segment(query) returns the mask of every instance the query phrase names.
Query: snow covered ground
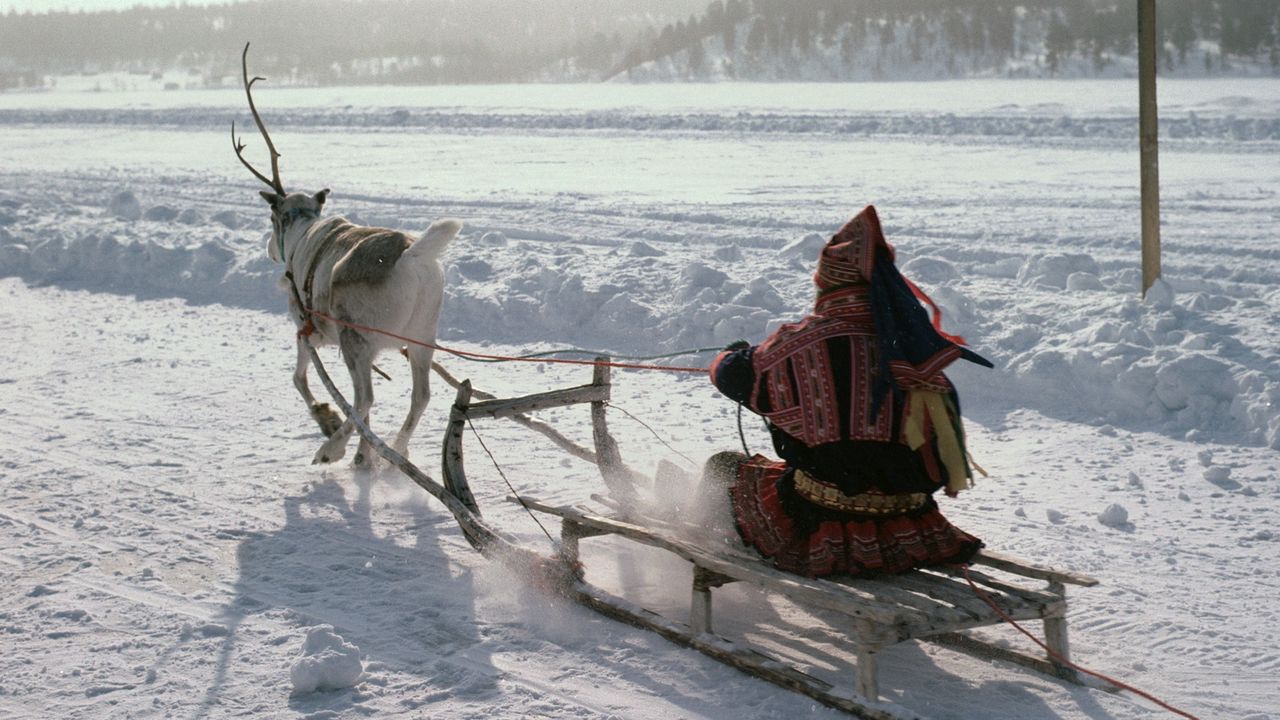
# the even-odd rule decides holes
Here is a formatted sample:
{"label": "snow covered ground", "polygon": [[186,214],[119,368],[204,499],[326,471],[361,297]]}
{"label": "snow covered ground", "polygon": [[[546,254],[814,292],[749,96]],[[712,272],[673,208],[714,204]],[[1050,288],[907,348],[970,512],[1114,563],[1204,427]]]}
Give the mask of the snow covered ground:
{"label": "snow covered ground", "polygon": [[[1280,249],[1280,81],[1164,81],[1161,167],[1166,283],[1139,301],[1135,87],[1127,81],[906,83],[879,85],[565,86],[259,90],[289,188],[333,188],[330,211],[411,230],[448,215],[468,224],[445,258],[449,277],[441,342],[501,353],[577,345],[624,354],[712,346],[763,334],[807,309],[815,246],[866,203],[877,205],[902,267],[945,308],[947,324],[998,366],[956,370],[976,459],[993,474],[944,511],[997,549],[1097,576],[1103,585],[1071,592],[1072,650],[1078,661],[1150,691],[1204,718],[1280,719],[1280,565],[1274,519],[1280,506]],[[269,224],[255,184],[229,151],[229,121],[252,128],[236,91],[83,93],[0,94],[0,415],[8,431],[0,452],[0,713],[8,717],[463,717],[702,718],[834,717],[838,714],[640,632],[544,599],[471,552],[446,511],[402,476],[307,465],[320,440],[291,386],[292,333],[263,243]],[[1142,700],[1080,688],[921,644],[885,651],[881,681],[886,697],[929,718],[1142,718],[1167,716]],[[647,468],[664,458],[691,469],[711,451],[737,445],[733,408],[696,375],[619,372],[614,403],[654,428],[671,450],[620,411],[612,419],[627,461]],[[849,649],[832,623],[772,597],[732,585],[716,593],[721,626],[822,676],[849,682]],[[534,495],[575,502],[601,489],[592,471],[518,427],[491,422],[476,427],[512,482]],[[675,609],[687,603],[688,570],[663,558],[598,542],[586,557],[589,576],[651,607]],[[514,394],[585,382],[582,367],[471,364],[444,356],[442,363],[490,392]],[[535,546],[542,531],[501,501],[508,491],[469,436],[469,473],[488,515]],[[388,357],[374,427],[390,431],[407,403],[407,371]],[[412,450],[431,472],[451,391],[440,383]],[[547,413],[568,434],[589,437],[584,410]],[[765,450],[763,429],[748,423],[748,443]],[[1010,629],[984,633],[1026,647]],[[250,134],[250,156],[265,164],[261,143]]]}

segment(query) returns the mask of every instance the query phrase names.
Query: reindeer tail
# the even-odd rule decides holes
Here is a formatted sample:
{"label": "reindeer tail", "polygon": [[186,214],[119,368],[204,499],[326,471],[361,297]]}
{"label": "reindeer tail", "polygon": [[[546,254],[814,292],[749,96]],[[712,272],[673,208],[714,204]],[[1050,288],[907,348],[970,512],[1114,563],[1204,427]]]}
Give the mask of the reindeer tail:
{"label": "reindeer tail", "polygon": [[403,255],[408,258],[437,259],[463,227],[462,221],[454,219],[445,219],[434,222],[420,238]]}

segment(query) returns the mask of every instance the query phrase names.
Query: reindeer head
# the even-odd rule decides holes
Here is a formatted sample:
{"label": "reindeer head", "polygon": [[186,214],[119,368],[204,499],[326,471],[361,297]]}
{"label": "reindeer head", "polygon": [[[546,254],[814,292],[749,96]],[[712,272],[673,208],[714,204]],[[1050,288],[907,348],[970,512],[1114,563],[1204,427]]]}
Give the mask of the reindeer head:
{"label": "reindeer head", "polygon": [[247,68],[247,54],[250,43],[246,43],[242,56],[242,76],[248,102],[252,115],[266,143],[270,154],[272,175],[269,179],[250,164],[243,156],[244,143],[236,137],[234,120],[232,124],[232,141],[237,157],[253,175],[270,187],[272,191],[260,191],[261,195],[271,208],[273,233],[267,249],[272,261],[285,262],[284,239],[289,229],[299,222],[307,225],[319,216],[330,190],[326,188],[312,195],[300,192],[286,193],[278,170],[280,154],[276,149],[257,110],[251,93],[252,85],[259,80],[266,79],[259,76],[249,78]]}
{"label": "reindeer head", "polygon": [[319,217],[330,190],[326,188],[312,195],[302,192],[294,192],[283,196],[273,192],[261,191],[260,194],[271,207],[273,232],[268,245],[268,255],[275,262],[285,262],[284,240],[289,230],[300,223],[305,227]]}

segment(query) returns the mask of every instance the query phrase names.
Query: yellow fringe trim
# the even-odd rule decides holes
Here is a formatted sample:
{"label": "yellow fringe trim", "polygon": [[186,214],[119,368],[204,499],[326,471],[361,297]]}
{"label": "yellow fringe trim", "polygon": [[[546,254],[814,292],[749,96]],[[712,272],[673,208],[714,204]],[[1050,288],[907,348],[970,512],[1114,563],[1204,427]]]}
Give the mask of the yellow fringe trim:
{"label": "yellow fringe trim", "polygon": [[904,421],[903,434],[911,450],[917,450],[925,444],[924,426],[926,415],[931,421],[942,461],[948,471],[947,493],[952,494],[973,487],[962,441],[957,435],[951,421],[950,409],[943,393],[923,391],[909,391],[906,417]]}

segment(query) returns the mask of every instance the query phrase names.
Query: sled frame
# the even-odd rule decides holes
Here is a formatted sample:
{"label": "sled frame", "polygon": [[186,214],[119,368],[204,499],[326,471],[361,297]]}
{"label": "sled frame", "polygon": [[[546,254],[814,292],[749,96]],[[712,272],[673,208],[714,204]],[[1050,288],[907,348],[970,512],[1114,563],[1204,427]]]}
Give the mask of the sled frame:
{"label": "sled frame", "polygon": [[[1059,660],[1069,660],[1066,585],[1095,586],[1098,580],[987,550],[980,551],[967,575],[1001,610],[997,612],[974,592],[959,568],[929,568],[877,579],[835,578],[809,579],[776,570],[744,548],[741,552],[708,550],[685,538],[677,529],[651,518],[605,515],[580,506],[555,505],[530,497],[509,497],[529,510],[560,518],[561,560],[578,569],[581,540],[610,535],[673,553],[693,565],[688,621],[669,618],[635,605],[588,583],[579,570],[565,590],[572,599],[596,612],[659,635],[747,673],[861,718],[896,720],[920,717],[898,705],[880,701],[876,654],[886,647],[910,640],[926,641],[984,659],[1007,661],[1072,683],[1083,684],[1076,672]],[[840,688],[714,633],[713,590],[733,582],[745,582],[785,596],[797,604],[833,611],[846,617],[856,653],[853,689]],[[458,389],[441,449],[444,489],[479,519],[481,513],[464,471],[462,433],[470,418],[511,418],[552,437],[530,423],[525,413],[555,407],[590,403],[594,451],[578,447],[557,433],[556,444],[597,465],[603,481],[620,508],[630,507],[644,476],[625,465],[607,425],[606,408],[611,396],[610,369],[603,357],[596,360],[591,384],[509,399],[488,398],[474,403],[471,383],[445,378]],[[1002,623],[1011,620],[1043,622],[1044,641],[1052,652],[1046,657],[1033,656],[984,641],[963,631]],[[470,543],[484,551],[496,534],[475,531],[472,523],[459,522]]]}

